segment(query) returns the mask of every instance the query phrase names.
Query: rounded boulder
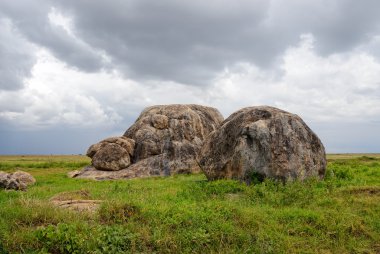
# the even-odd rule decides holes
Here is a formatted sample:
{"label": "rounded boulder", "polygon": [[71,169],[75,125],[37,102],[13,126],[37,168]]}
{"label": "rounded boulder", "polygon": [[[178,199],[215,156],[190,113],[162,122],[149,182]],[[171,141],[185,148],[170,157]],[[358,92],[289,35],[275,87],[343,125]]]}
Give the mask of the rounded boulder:
{"label": "rounded boulder", "polygon": [[32,175],[26,172],[21,171],[17,171],[13,173],[8,173],[0,171],[0,188],[17,190],[21,190],[25,191],[29,185],[33,185],[36,181]]}
{"label": "rounded boulder", "polygon": [[324,146],[317,136],[305,123],[299,116],[273,107],[265,106],[244,108],[234,113],[223,122],[220,128],[211,133],[205,142],[199,154],[199,164],[209,180],[228,178],[240,180],[249,183],[255,179],[271,178],[285,181],[297,179],[302,180],[312,177],[324,178],[326,166],[326,159]]}
{"label": "rounded boulder", "polygon": [[123,169],[127,167],[131,164],[131,156],[133,155],[135,143],[134,140],[128,138],[121,136],[123,137],[113,137],[103,140],[98,143],[91,145],[87,151],[87,155],[92,159],[92,164],[95,168],[99,170],[112,171],[117,171]]}

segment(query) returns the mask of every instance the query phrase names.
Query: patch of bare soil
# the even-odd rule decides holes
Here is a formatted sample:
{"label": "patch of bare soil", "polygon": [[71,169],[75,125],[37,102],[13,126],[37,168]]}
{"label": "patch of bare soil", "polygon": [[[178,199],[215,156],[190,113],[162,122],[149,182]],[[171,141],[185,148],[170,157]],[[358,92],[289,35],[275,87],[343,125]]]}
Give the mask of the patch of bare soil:
{"label": "patch of bare soil", "polygon": [[99,207],[99,206],[102,202],[102,200],[96,200],[90,199],[91,197],[90,193],[86,190],[80,190],[76,191],[68,192],[63,192],[56,195],[50,199],[50,202],[57,207],[65,209],[68,209],[81,212],[85,211],[90,212],[95,212]]}

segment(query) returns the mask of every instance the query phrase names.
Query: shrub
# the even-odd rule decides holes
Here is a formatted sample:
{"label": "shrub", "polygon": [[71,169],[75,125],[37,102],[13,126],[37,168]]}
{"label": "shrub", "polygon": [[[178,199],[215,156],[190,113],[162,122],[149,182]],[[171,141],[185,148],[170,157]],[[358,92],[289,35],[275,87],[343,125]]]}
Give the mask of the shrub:
{"label": "shrub", "polygon": [[245,187],[245,185],[244,184],[237,181],[231,180],[216,180],[218,181],[207,182],[204,184],[203,189],[204,192],[209,195],[221,195],[231,193],[236,193],[244,191]]}
{"label": "shrub", "polygon": [[334,174],[337,179],[348,180],[350,180],[354,178],[353,173],[347,168],[337,168],[333,170]]}
{"label": "shrub", "polygon": [[88,249],[86,245],[88,243],[87,239],[83,239],[83,234],[78,233],[79,229],[76,225],[70,224],[61,223],[56,226],[52,225],[45,227],[36,231],[36,237],[38,241],[42,244],[44,250],[53,253],[84,253]]}
{"label": "shrub", "polygon": [[137,235],[133,234],[125,228],[119,225],[112,226],[98,227],[98,237],[96,240],[96,253],[123,253],[127,252],[131,249],[133,241],[137,238]]}
{"label": "shrub", "polygon": [[106,223],[123,223],[129,220],[130,218],[140,214],[140,210],[137,206],[123,202],[117,201],[111,201],[103,203],[98,211],[98,215],[101,222]]}
{"label": "shrub", "polygon": [[130,252],[132,246],[138,235],[133,234],[127,229],[120,225],[90,227],[86,225],[79,226],[71,224],[60,223],[56,226],[52,225],[39,229],[34,233],[39,243],[42,247],[42,250],[50,253],[103,253],[125,253]]}

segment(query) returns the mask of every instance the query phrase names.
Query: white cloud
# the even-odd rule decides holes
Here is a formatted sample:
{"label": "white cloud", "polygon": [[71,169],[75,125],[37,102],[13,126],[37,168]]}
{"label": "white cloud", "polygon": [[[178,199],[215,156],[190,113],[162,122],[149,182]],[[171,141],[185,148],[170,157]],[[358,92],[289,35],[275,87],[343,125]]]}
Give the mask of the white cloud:
{"label": "white cloud", "polygon": [[[215,80],[214,87],[210,93],[220,107],[226,112],[231,112],[243,106],[267,104],[279,107],[299,114],[310,121],[326,121],[330,122],[339,121],[351,122],[366,121],[373,121],[380,118],[380,63],[372,56],[365,52],[357,50],[348,53],[334,54],[324,57],[319,56],[314,49],[316,42],[311,34],[303,34],[298,45],[288,48],[282,57],[280,69],[281,76],[274,72],[263,70],[249,63],[240,63],[233,70],[227,69]],[[227,106],[225,101],[229,102]]]}
{"label": "white cloud", "polygon": [[25,88],[17,92],[2,91],[0,94],[0,119],[12,121],[17,127],[33,129],[58,125],[66,125],[79,127],[109,125],[115,124],[121,120],[121,117],[117,114],[113,108],[103,104],[91,94],[95,89],[85,90],[89,87],[94,86],[95,88],[107,84],[112,84],[114,78],[108,74],[92,74],[82,73],[68,67],[53,57],[47,52],[41,49],[38,54],[38,60],[32,71],[32,77],[26,81]]}
{"label": "white cloud", "polygon": [[62,28],[68,34],[73,37],[75,36],[73,30],[74,30],[74,26],[72,17],[70,17],[63,15],[60,11],[53,7],[52,7],[49,13],[48,14],[48,19],[51,24]]}

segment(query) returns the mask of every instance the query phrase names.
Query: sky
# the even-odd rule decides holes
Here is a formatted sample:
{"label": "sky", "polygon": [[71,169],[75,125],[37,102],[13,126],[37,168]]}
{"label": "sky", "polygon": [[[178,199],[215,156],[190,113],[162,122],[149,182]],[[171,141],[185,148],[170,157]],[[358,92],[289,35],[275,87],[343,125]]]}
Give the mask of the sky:
{"label": "sky", "polygon": [[110,136],[121,136],[145,107],[158,104],[189,103],[202,104],[218,108],[225,118],[242,107],[268,105],[280,108],[300,116],[322,140],[328,153],[356,152],[361,153],[380,152],[380,14],[380,0],[233,0],[194,0],[190,1],[170,0],[69,0],[61,1],[39,0],[0,0],[0,154],[84,154],[90,145]]}

